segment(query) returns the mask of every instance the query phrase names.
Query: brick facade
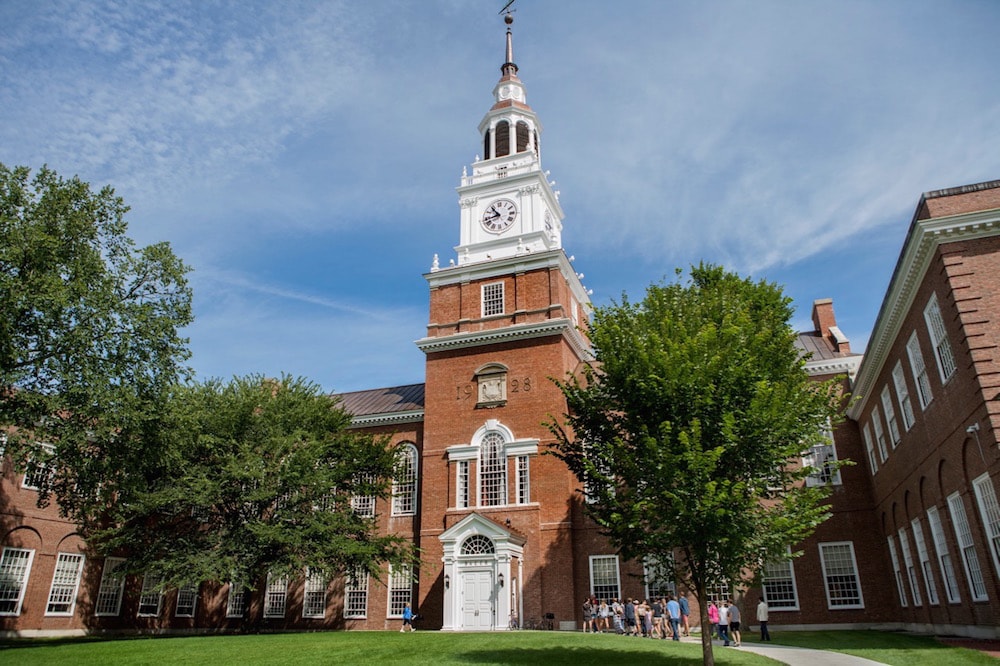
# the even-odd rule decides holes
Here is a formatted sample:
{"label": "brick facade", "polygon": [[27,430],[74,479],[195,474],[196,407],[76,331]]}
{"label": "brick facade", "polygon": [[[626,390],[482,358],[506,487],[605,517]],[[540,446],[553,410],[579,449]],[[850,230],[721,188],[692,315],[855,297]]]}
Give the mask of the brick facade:
{"label": "brick facade", "polygon": [[[853,461],[834,477],[817,479],[834,484],[829,518],[808,541],[791,547],[801,553],[786,571],[765,579],[773,626],[890,626],[997,638],[1000,615],[1000,515],[994,483],[1000,474],[1000,401],[1000,181],[926,193],[918,205],[863,360],[839,330],[829,298],[814,303],[813,328],[798,337],[809,371],[818,381],[838,377],[852,397],[845,421],[834,428],[832,449],[810,453],[818,471],[826,454]],[[565,399],[550,379],[577,372],[590,355],[585,329],[588,299],[545,209],[545,231],[536,211],[527,246],[517,236],[468,243],[463,249],[480,259],[429,272],[429,319],[425,337],[417,342],[427,357],[424,384],[340,395],[359,428],[390,435],[393,443],[414,445],[418,463],[416,512],[394,516],[390,503],[377,503],[377,529],[410,538],[422,551],[410,592],[426,629],[506,629],[511,613],[523,621],[551,616],[557,628],[577,628],[581,601],[594,592],[594,557],[617,557],[586,516],[578,480],[546,449],[554,440],[545,424],[565,413]],[[107,563],[87,557],[69,607],[49,604],[59,553],[68,561],[87,552],[75,526],[59,518],[57,507],[37,508],[35,494],[5,460],[0,487],[1,576],[0,632],[26,635],[115,630],[212,631],[241,628],[242,618],[227,618],[227,604],[237,597],[227,584],[202,582],[192,617],[178,617],[178,591],[140,601],[141,579],[127,577],[120,605],[99,594]],[[395,629],[401,621],[390,609],[389,574],[369,581],[366,599],[352,591],[355,607],[349,612],[344,579],[328,582],[321,617],[304,618],[305,580],[289,581],[283,615],[265,618],[263,582],[245,599],[250,626],[263,630]],[[646,597],[641,564],[617,559],[602,560],[621,597]],[[535,168],[516,177],[539,182],[521,189],[541,212],[543,203],[562,216],[534,155]],[[463,217],[474,229],[479,213],[475,190],[493,188],[482,171],[463,178]],[[761,587],[738,595],[750,626]],[[957,586],[950,595],[943,586],[949,559]],[[516,154],[495,158],[516,174]],[[486,245],[506,255],[487,255]],[[913,422],[903,406],[908,397]],[[17,570],[30,557],[30,569]]]}

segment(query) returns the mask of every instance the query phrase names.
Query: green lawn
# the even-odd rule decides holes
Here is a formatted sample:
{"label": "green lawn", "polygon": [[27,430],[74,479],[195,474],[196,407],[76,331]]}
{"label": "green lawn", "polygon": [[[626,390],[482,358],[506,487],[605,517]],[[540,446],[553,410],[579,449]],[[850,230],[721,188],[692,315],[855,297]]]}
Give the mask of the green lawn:
{"label": "green lawn", "polygon": [[[646,640],[614,636],[563,632],[444,633],[419,631],[413,634],[394,632],[333,632],[260,635],[155,638],[16,641],[0,647],[0,662],[29,666],[39,664],[52,664],[78,666],[195,664],[202,666],[292,664],[342,664],[353,666],[360,664],[412,664],[420,666],[514,664],[554,666],[607,666],[611,664],[701,666],[701,644]],[[715,650],[716,663],[725,666],[774,666],[777,662],[749,653],[719,648]]]}
{"label": "green lawn", "polygon": [[[195,664],[201,666],[303,664],[411,664],[423,666],[514,664],[554,666],[606,666],[610,664],[699,666],[702,662],[700,644],[625,638],[616,636],[561,632],[444,633],[419,631],[413,635],[396,632],[333,632],[227,636],[53,639],[7,641],[0,643],[0,663],[16,663],[20,666],[51,664],[79,666]],[[999,662],[980,652],[942,645],[932,638],[874,631],[813,632],[775,632],[774,643],[840,651],[899,666],[951,666],[985,664],[994,666]],[[719,666],[774,666],[777,662],[740,650],[717,647],[713,653]],[[757,634],[744,634],[745,645],[752,643]]]}
{"label": "green lawn", "polygon": [[[984,653],[972,650],[944,645],[932,637],[890,632],[866,631],[825,631],[821,632],[805,631],[783,632],[772,628],[772,643],[777,644],[842,652],[896,666],[953,666],[986,664],[996,666],[1000,662]],[[759,634],[743,632],[744,645],[748,645],[759,639]]]}

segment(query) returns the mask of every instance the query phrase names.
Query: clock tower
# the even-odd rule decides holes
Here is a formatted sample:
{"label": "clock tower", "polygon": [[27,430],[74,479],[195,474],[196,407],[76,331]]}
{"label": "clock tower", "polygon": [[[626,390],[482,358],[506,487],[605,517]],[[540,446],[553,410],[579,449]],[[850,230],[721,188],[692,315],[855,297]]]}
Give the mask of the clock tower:
{"label": "clock tower", "polygon": [[479,124],[483,159],[477,157],[470,174],[464,170],[458,191],[461,214],[460,243],[456,248],[459,265],[468,263],[560,248],[563,213],[558,198],[541,167],[540,146],[541,124],[532,108],[527,104],[525,86],[517,76],[518,68],[513,61],[512,16],[507,14],[506,57],[501,69],[502,76],[493,89],[494,103]]}
{"label": "clock tower", "polygon": [[545,423],[566,413],[566,400],[551,378],[564,378],[592,357],[586,330],[590,299],[561,244],[563,211],[540,162],[541,125],[527,98],[513,58],[511,15],[507,14],[506,50],[500,79],[493,89],[493,103],[479,125],[481,155],[462,176],[458,191],[460,218],[457,256],[441,266],[437,257],[426,277],[430,288],[430,315],[426,335],[415,343],[427,355],[423,430],[420,545],[425,563],[418,581],[421,611],[440,618],[443,630],[506,630],[510,616],[575,618],[576,590],[589,587],[586,559],[592,532],[583,526],[577,480],[558,458],[542,455],[553,438]]}

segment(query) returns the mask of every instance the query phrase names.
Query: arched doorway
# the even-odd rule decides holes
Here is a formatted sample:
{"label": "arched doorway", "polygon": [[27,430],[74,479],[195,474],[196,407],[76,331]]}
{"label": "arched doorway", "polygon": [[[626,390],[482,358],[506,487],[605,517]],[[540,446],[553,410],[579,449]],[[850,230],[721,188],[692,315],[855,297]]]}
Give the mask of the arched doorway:
{"label": "arched doorway", "polygon": [[[444,602],[443,630],[464,631],[488,631],[508,628],[512,609],[512,600],[520,599],[521,595],[512,593],[510,586],[516,586],[522,578],[519,574],[523,551],[524,539],[493,521],[473,512],[440,536],[443,548]],[[514,609],[519,616],[521,609]]]}

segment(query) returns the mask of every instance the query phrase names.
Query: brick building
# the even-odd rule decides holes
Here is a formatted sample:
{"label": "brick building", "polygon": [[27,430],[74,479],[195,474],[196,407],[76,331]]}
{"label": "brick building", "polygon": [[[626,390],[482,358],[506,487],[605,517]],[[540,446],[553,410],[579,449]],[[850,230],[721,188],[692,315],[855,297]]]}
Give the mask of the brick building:
{"label": "brick building", "polygon": [[[382,579],[263,581],[254,593],[216,582],[160,593],[155,576],[117,576],[118,559],[89,560],[75,526],[59,519],[56,508],[36,508],[33,474],[16,475],[6,460],[0,485],[0,632],[26,635],[124,629],[187,631],[237,628],[249,617],[260,629],[397,629],[406,602],[419,608],[425,627],[449,630],[505,630],[513,614],[523,623],[550,617],[556,628],[576,629],[583,597],[659,596],[673,585],[618,557],[584,515],[579,483],[556,457],[541,455],[553,440],[544,423],[565,411],[564,398],[548,379],[574,372],[591,357],[586,332],[589,297],[562,246],[563,211],[541,164],[541,126],[519,78],[508,27],[505,58],[491,107],[480,124],[482,155],[460,179],[457,257],[443,267],[437,258],[428,274],[429,316],[426,334],[415,343],[426,355],[425,383],[339,395],[360,428],[387,434],[407,451],[409,464],[396,480],[391,501],[366,507],[382,530],[411,537],[423,554],[419,570],[386,571]],[[1000,471],[998,444],[1000,365],[1000,297],[992,288],[1000,274],[1000,181],[925,194],[920,200],[865,355],[852,352],[827,299],[813,303],[814,329],[798,336],[809,374],[819,379],[837,377],[856,398],[826,445],[804,453],[815,472],[808,482],[833,485],[832,517],[805,543],[792,546],[803,555],[791,562],[767,566],[764,585],[774,626],[887,626],[996,637],[1000,602],[1000,513],[992,480]],[[744,598],[748,618],[763,590],[751,589]],[[857,463],[834,471],[824,463],[835,456]]]}

